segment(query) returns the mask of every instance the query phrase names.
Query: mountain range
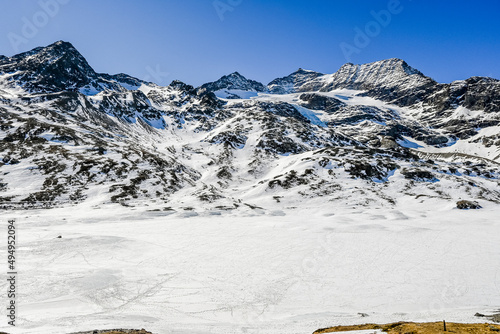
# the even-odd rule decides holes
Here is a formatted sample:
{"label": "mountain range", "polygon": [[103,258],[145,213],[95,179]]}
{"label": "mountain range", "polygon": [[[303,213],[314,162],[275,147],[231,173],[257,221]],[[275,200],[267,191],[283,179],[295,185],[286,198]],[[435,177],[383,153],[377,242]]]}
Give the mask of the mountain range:
{"label": "mountain range", "polygon": [[265,84],[249,79],[236,72],[197,87],[176,80],[165,87],[124,74],[111,75],[95,72],[85,59],[70,43],[61,41],[10,57],[0,56],[0,202],[4,208],[51,207],[85,202],[98,209],[102,205],[118,203],[125,206],[151,206],[153,210],[180,211],[190,214],[198,210],[242,210],[249,213],[272,213],[330,205],[391,207],[402,201],[440,200],[454,206],[457,201],[473,200],[485,206],[499,202],[500,124],[500,80],[486,77],[475,77],[450,83],[439,83],[399,59],[394,58],[361,65],[346,64],[331,75],[303,69]]}

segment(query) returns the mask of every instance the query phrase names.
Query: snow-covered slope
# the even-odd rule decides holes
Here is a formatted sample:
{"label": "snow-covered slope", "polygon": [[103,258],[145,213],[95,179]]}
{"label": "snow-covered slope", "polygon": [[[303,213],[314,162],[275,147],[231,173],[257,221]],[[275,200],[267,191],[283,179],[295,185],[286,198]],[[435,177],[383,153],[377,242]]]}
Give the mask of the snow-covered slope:
{"label": "snow-covered slope", "polygon": [[[376,89],[390,92],[394,90],[401,91],[405,91],[416,90],[426,86],[436,84],[433,80],[425,76],[417,70],[411,67],[401,59],[390,59],[361,65],[356,65],[349,63],[341,67],[336,73],[319,77],[299,88],[302,91],[330,91],[336,89],[342,89],[371,90]],[[413,91],[412,96],[419,92]]]}
{"label": "snow-covered slope", "polygon": [[[178,333],[182,334],[203,333],[269,334],[312,333],[317,329],[338,325],[413,321],[483,322],[487,319],[474,317],[474,313],[492,314],[500,304],[500,262],[498,208],[493,206],[480,210],[460,211],[444,199],[421,196],[415,201],[404,195],[398,207],[381,210],[375,205],[364,207],[330,202],[308,211],[284,209],[266,212],[243,204],[239,214],[219,208],[206,213],[190,203],[191,209],[178,211],[155,211],[150,207],[130,208],[108,205],[93,207],[84,204],[75,208],[2,213],[3,219],[17,219],[20,239],[18,321],[15,329],[0,322],[0,330],[14,334],[65,334],[96,329],[143,328],[158,334]],[[360,181],[352,191],[353,197],[363,197],[364,188]],[[7,291],[7,280],[1,280],[0,288]]]}
{"label": "snow-covered slope", "polygon": [[[0,87],[2,124],[0,130],[1,187],[0,197],[4,207],[49,206],[90,201],[120,203],[124,205],[151,205],[180,209],[197,205],[207,209],[220,208],[239,209],[243,206],[273,210],[288,207],[312,206],[327,201],[365,205],[393,206],[402,196],[437,196],[452,202],[465,198],[496,203],[500,197],[498,185],[499,164],[498,117],[496,80],[474,78],[450,84],[450,96],[466,90],[467,95],[444,111],[432,108],[429,92],[443,87],[397,58],[364,65],[345,64],[336,74],[326,75],[301,69],[287,77],[274,80],[268,87],[243,77],[237,72],[197,88],[176,80],[164,88],[123,74],[115,75],[97,74],[70,43],[58,42],[52,45],[15,56],[0,58]],[[363,196],[353,195],[354,188],[364,188]],[[103,196],[95,197],[97,188]]]}

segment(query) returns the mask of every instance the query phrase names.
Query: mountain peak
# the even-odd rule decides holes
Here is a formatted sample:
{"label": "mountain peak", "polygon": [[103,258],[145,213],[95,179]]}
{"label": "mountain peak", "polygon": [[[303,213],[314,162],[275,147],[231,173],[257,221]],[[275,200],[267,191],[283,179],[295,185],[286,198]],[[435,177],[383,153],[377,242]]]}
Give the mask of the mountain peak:
{"label": "mountain peak", "polygon": [[328,87],[322,87],[323,90],[327,89],[340,88],[358,89],[365,90],[380,87],[413,86],[425,85],[429,83],[435,83],[433,80],[427,77],[419,71],[407,64],[404,60],[397,58],[392,58],[369,63],[357,65],[350,63],[345,64],[335,73],[328,76]]}
{"label": "mountain peak", "polygon": [[392,74],[397,72],[401,73],[405,73],[408,75],[412,75],[416,74],[419,75],[424,76],[421,72],[414,68],[410,66],[403,60],[399,58],[389,58],[391,59],[386,59],[369,63],[361,64],[345,63],[337,72],[353,71],[359,72],[376,70],[380,74]]}
{"label": "mountain peak", "polygon": [[227,90],[240,90],[247,91],[262,92],[266,91],[266,87],[262,83],[252,80],[248,79],[242,75],[238,72],[234,72],[228,75],[225,75],[218,80],[213,82],[207,83],[201,86],[201,88],[205,88],[208,92],[209,91],[213,92],[226,89]]}
{"label": "mountain peak", "polygon": [[405,61],[401,59],[397,58],[391,58],[380,62],[382,62],[388,66],[394,66],[402,68],[404,72],[408,74],[408,75],[412,75],[416,74],[419,75],[424,76],[423,73],[412,67]]}
{"label": "mountain peak", "polygon": [[237,71],[234,71],[236,72],[231,73],[228,75],[226,76],[233,77],[239,77],[247,79]]}
{"label": "mountain peak", "polygon": [[[421,100],[436,89],[437,83],[433,80],[407,64],[404,60],[397,58],[391,58],[370,63],[362,64],[356,64],[348,63],[343,65],[338,71],[333,74],[320,77],[307,83],[300,87],[300,91],[306,92],[315,91],[327,92],[338,89],[349,89],[367,91],[371,97],[380,98],[395,104],[404,105],[408,105]],[[414,94],[415,90],[418,94]]]}
{"label": "mountain peak", "polygon": [[77,89],[89,83],[98,76],[85,59],[71,43],[62,41],[58,41],[48,46],[36,48],[30,51],[19,54],[12,57],[0,58],[1,72],[8,73],[12,73],[17,72],[14,78],[20,85],[29,90],[42,91],[56,91]]}
{"label": "mountain peak", "polygon": [[69,42],[61,40],[58,41],[53,43],[47,46],[47,48],[51,48],[51,47],[55,48],[56,47],[68,49],[74,49],[76,50],[73,45]]}
{"label": "mountain peak", "polygon": [[169,85],[168,87],[172,89],[177,90],[188,92],[192,94],[194,94],[195,90],[193,86],[187,84],[179,80],[173,80]]}
{"label": "mountain peak", "polygon": [[13,57],[14,58],[22,59],[28,56],[38,55],[39,60],[43,61],[44,60],[49,61],[52,59],[61,57],[65,56],[69,56],[86,63],[85,59],[80,53],[71,43],[63,41],[59,41],[44,47],[38,47],[24,53],[22,53]]}
{"label": "mountain peak", "polygon": [[320,73],[315,71],[302,68],[300,68],[293,73]]}
{"label": "mountain peak", "polygon": [[321,73],[310,70],[306,70],[300,67],[298,70],[285,77],[275,79],[268,84],[268,88],[271,93],[276,94],[286,94],[296,92],[300,87],[306,83],[324,75]]}

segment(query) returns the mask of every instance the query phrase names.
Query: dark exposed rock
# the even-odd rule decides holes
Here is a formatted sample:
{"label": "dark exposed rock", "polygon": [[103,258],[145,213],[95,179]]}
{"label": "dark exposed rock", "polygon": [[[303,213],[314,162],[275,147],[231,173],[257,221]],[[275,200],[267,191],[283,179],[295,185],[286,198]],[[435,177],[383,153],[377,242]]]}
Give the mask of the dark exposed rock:
{"label": "dark exposed rock", "polygon": [[275,79],[269,83],[267,87],[271,93],[276,94],[287,94],[296,92],[302,85],[323,75],[318,72],[300,69],[295,72],[285,77]]}
{"label": "dark exposed rock", "polygon": [[473,316],[478,317],[486,318],[494,322],[500,323],[500,313],[498,313],[490,315],[486,315],[479,313],[477,313]]}
{"label": "dark exposed rock", "polygon": [[457,202],[457,208],[462,210],[475,209],[479,209],[483,208],[479,205],[479,203],[475,201],[464,200],[462,200]]}
{"label": "dark exposed rock", "polygon": [[97,75],[84,58],[70,43],[59,41],[47,47],[42,47],[11,57],[0,59],[0,73],[11,73],[18,72],[12,77],[26,89],[47,92],[75,89],[82,87],[97,79]]}
{"label": "dark exposed rock", "polygon": [[437,179],[434,175],[434,174],[428,171],[424,170],[417,169],[413,169],[411,170],[402,170],[401,172],[407,180],[408,179],[409,179],[421,182],[433,182],[437,181]]}
{"label": "dark exposed rock", "polygon": [[285,102],[279,102],[275,103],[267,102],[258,102],[258,107],[261,109],[279,116],[288,117],[292,117],[298,120],[307,123],[311,122],[306,118],[292,105]]}
{"label": "dark exposed rock", "polygon": [[122,118],[129,122],[134,123],[138,117],[145,121],[147,123],[154,127],[164,128],[164,121],[161,119],[162,113],[149,105],[146,95],[141,91],[131,91],[122,93],[118,92],[107,91],[102,93],[101,99],[96,101],[96,105],[101,112],[107,114],[120,118]]}
{"label": "dark exposed rock", "polygon": [[139,330],[133,329],[109,329],[107,330],[94,330],[81,332],[69,333],[72,334],[152,334],[151,332],[147,331],[144,329]]}
{"label": "dark exposed rock", "polygon": [[218,80],[214,82],[206,83],[200,87],[208,91],[213,92],[225,89],[230,90],[243,90],[247,91],[264,92],[268,90],[263,84],[256,81],[247,79],[238,72],[235,72],[228,75],[223,76]]}
{"label": "dark exposed rock", "polygon": [[222,143],[226,146],[229,146],[235,149],[244,147],[248,137],[243,134],[243,131],[225,131],[218,134],[207,140],[209,142],[213,144],[218,144]]}
{"label": "dark exposed rock", "polygon": [[337,111],[346,106],[347,105],[338,99],[314,93],[305,93],[300,95],[300,100],[305,101],[301,105],[309,109],[316,110],[322,110],[328,113],[333,113]]}

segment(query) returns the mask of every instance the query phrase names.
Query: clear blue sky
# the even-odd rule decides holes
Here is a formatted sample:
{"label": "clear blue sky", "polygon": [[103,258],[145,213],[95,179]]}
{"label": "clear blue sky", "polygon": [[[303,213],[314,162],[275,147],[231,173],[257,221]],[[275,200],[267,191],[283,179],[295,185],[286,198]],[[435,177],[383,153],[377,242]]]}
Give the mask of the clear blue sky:
{"label": "clear blue sky", "polygon": [[[387,9],[392,0],[365,0],[355,1],[319,0],[125,0],[18,0],[0,0],[0,54],[10,56],[16,53],[62,40],[71,42],[86,58],[96,71],[113,74],[122,72],[167,84],[175,78],[195,86],[218,78],[235,70],[250,78],[266,83],[277,77],[287,75],[300,67],[326,73],[332,73],[349,60],[354,63],[363,63],[395,57],[404,59],[412,66],[440,82],[448,82],[476,75],[500,78],[500,0],[475,1],[465,0],[448,1],[400,0],[400,6],[390,16],[390,23],[378,24],[371,12],[379,12]],[[357,31],[371,29],[368,41],[356,37]],[[347,59],[340,45],[356,47]],[[52,6],[57,1],[59,8]],[[35,30],[26,27],[32,24]]]}

